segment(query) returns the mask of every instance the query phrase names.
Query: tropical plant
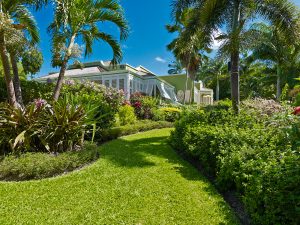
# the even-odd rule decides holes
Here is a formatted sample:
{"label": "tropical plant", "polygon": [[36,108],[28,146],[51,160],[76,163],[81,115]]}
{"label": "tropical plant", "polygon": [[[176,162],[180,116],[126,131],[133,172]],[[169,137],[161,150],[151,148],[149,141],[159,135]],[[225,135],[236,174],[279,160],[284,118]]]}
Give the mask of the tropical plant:
{"label": "tropical plant", "polygon": [[[37,26],[35,21],[31,13],[28,9],[28,6],[33,5],[39,7],[47,1],[20,0],[2,0],[0,3],[0,21],[1,25],[0,30],[0,50],[2,63],[3,65],[8,95],[8,99],[11,105],[16,107],[18,103],[22,105],[22,98],[19,78],[17,62],[17,58],[16,54],[19,49],[15,46],[21,46],[24,41],[25,37],[23,31],[29,34],[32,43],[36,43],[39,39]],[[14,77],[13,81],[11,78],[10,69],[10,60],[11,61]]]}
{"label": "tropical plant", "polygon": [[167,66],[169,67],[168,74],[181,74],[185,71],[184,70],[180,62],[181,61],[176,60],[174,61],[173,61]]}
{"label": "tropical plant", "polygon": [[5,152],[21,153],[24,152],[60,152],[72,150],[77,146],[81,146],[83,143],[83,137],[86,126],[85,122],[87,114],[85,112],[82,106],[70,104],[65,97],[59,101],[55,102],[51,105],[44,100],[38,99],[33,103],[28,105],[23,109],[3,104],[0,108],[0,129],[1,133],[0,138],[0,145]]}
{"label": "tropical plant", "polygon": [[295,49],[294,41],[289,38],[276,27],[274,26],[269,26],[263,23],[255,24],[255,28],[261,33],[262,41],[259,45],[255,47],[252,54],[249,58],[249,60],[254,61],[259,60],[270,61],[274,63],[276,68],[277,82],[276,87],[277,91],[276,92],[276,97],[278,101],[281,95],[282,79],[284,67],[288,64],[290,57]]}
{"label": "tropical plant", "polygon": [[99,30],[99,23],[106,22],[110,22],[116,25],[120,31],[120,40],[124,40],[128,34],[128,26],[124,16],[122,8],[118,1],[112,0],[57,0],[55,3],[55,13],[54,20],[51,24],[48,29],[52,36],[53,54],[52,65],[61,67],[56,87],[53,96],[54,100],[57,100],[59,96],[68,62],[72,57],[75,58],[81,54],[82,49],[77,43],[77,41],[81,41],[85,47],[85,56],[92,54],[92,46],[95,41],[104,41],[113,49],[113,55],[112,64],[115,64],[121,61],[122,57],[122,53],[120,45],[117,40],[112,37],[111,35]]}
{"label": "tropical plant", "polygon": [[209,48],[204,49],[200,42],[196,38],[197,34],[191,35],[186,28],[187,23],[188,23],[191,11],[186,9],[180,16],[176,16],[176,23],[173,25],[166,25],[167,30],[171,33],[178,32],[178,37],[173,40],[167,47],[168,51],[172,51],[177,60],[182,64],[185,69],[186,73],[186,80],[184,96],[184,105],[186,102],[186,94],[188,86],[188,79],[190,78],[193,82],[192,88],[190,96],[191,103],[193,102],[194,82],[196,78],[196,75],[199,69],[200,64],[205,56],[203,55],[204,50],[209,51]]}
{"label": "tropical plant", "polygon": [[220,99],[220,81],[221,79],[225,79],[227,77],[227,73],[228,69],[227,66],[222,59],[216,58],[214,59],[210,59],[206,61],[208,62],[203,63],[203,64],[200,69],[198,75],[198,79],[202,80],[203,82],[207,82],[215,80],[216,82],[216,100],[219,101]]}
{"label": "tropical plant", "polygon": [[[188,9],[194,11],[190,15],[187,29],[191,34],[198,33],[200,29],[202,34],[198,36],[202,43],[209,47],[213,42],[215,37],[219,40],[223,40],[221,50],[230,56],[231,66],[231,88],[233,105],[235,112],[239,112],[240,93],[239,88],[239,56],[242,50],[252,47],[253,42],[256,38],[252,31],[247,32],[247,28],[252,19],[256,17],[261,17],[267,20],[278,29],[287,35],[291,38],[296,38],[298,27],[298,11],[294,4],[287,0],[272,0],[268,1],[252,0],[228,0],[224,1],[214,0],[173,0],[173,17],[175,18],[184,13]],[[227,34],[215,35],[221,30],[225,28],[227,28]]]}

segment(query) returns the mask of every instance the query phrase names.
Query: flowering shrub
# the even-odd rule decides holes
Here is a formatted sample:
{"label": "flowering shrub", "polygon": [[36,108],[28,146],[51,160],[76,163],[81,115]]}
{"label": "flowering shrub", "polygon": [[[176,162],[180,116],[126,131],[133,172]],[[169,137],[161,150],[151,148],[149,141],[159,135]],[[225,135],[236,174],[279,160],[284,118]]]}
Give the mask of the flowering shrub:
{"label": "flowering shrub", "polygon": [[158,106],[158,100],[152,97],[143,95],[143,94],[138,92],[133,94],[132,94],[130,98],[130,102],[131,104],[135,109],[136,116],[140,119],[152,119],[154,115],[153,112]]}

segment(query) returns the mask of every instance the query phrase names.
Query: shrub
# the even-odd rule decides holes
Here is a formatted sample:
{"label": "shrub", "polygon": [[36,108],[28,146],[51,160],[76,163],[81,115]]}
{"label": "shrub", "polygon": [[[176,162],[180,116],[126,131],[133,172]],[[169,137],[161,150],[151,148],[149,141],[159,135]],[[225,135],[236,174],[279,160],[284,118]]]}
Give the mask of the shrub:
{"label": "shrub", "polygon": [[121,126],[127,125],[128,124],[132,124],[136,122],[136,118],[135,114],[134,109],[132,106],[128,105],[123,105],[125,106],[120,107],[119,111],[117,115],[118,115],[119,122]]}
{"label": "shrub", "polygon": [[53,102],[52,105],[47,104],[46,101],[40,99],[35,101],[35,103],[29,105],[24,109],[15,108],[4,103],[0,108],[0,146],[7,152],[12,152],[16,153],[41,151],[42,152],[59,152],[71,150],[82,143],[82,136],[86,128],[85,122],[86,114],[82,106],[72,105],[68,103],[67,99],[61,99],[57,102]]}
{"label": "shrub", "polygon": [[142,121],[138,121],[134,124],[129,124],[124,126],[116,127],[107,130],[103,132],[103,135],[101,140],[98,141],[103,142],[115,139],[122,136],[133,134],[154,129],[168,128],[174,126],[173,123],[162,121],[140,120]]}
{"label": "shrub", "polygon": [[136,116],[140,119],[152,119],[154,116],[154,110],[157,109],[159,103],[157,99],[150,96],[146,96],[141,93],[137,92],[137,93],[132,94],[130,98],[130,102],[131,104],[135,109]]}
{"label": "shrub", "polygon": [[[171,133],[170,141],[173,147],[188,154],[198,160],[207,172],[215,177],[217,186],[223,190],[237,190],[240,194],[248,211],[252,217],[254,224],[299,224],[299,211],[298,211],[300,195],[299,192],[300,179],[299,158],[299,142],[300,134],[298,127],[299,119],[290,115],[282,113],[277,114],[272,110],[272,116],[255,119],[251,118],[252,113],[262,114],[261,108],[254,112],[243,111],[241,115],[237,116],[226,110],[222,109],[209,107],[202,110],[187,110],[183,112],[182,116],[175,124],[175,131]],[[270,112],[268,108],[266,112]]]}
{"label": "shrub", "polygon": [[12,181],[20,181],[34,179],[40,179],[55,176],[67,172],[71,171],[84,165],[95,160],[99,157],[99,154],[97,146],[93,144],[86,143],[83,149],[79,151],[75,151],[67,152],[59,154],[37,153],[26,153],[19,156],[11,155],[7,156],[2,160],[0,160],[0,180]]}
{"label": "shrub", "polygon": [[164,117],[165,120],[170,122],[174,122],[181,117],[180,116],[180,115],[182,111],[180,109],[176,108],[172,108],[168,107],[169,108],[160,108],[159,111],[161,111],[163,113]]}

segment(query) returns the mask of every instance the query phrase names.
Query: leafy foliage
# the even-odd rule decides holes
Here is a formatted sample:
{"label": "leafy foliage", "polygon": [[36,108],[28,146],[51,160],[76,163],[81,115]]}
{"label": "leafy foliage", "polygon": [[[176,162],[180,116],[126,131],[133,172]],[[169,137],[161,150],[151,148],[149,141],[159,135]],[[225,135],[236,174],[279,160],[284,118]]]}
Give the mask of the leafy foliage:
{"label": "leafy foliage", "polygon": [[71,171],[95,160],[98,158],[99,154],[97,146],[94,144],[85,143],[81,151],[77,151],[65,152],[57,155],[53,154],[41,153],[26,153],[19,156],[14,155],[10,155],[6,157],[2,160],[0,160],[0,180],[11,181],[20,181],[34,179],[40,179],[55,176],[67,172]]}
{"label": "leafy foliage", "polygon": [[273,108],[270,101],[260,101],[256,100],[250,104],[249,100],[242,108],[241,114],[237,117],[230,109],[226,109],[221,106],[211,106],[202,110],[185,111],[180,120],[176,122],[174,131],[170,140],[173,147],[194,157],[198,160],[207,172],[216,178],[216,182],[220,189],[227,190],[238,190],[252,218],[253,224],[298,224],[300,219],[297,209],[299,201],[299,176],[300,172],[299,161],[299,118],[290,115],[281,107],[278,111],[277,102]]}
{"label": "leafy foliage", "polygon": [[143,95],[143,94],[138,92],[133,94],[132,94],[130,98],[130,104],[134,107],[136,116],[140,119],[152,119],[154,115],[154,111],[158,106],[159,103],[157,99],[150,96]]}
{"label": "leafy foliage", "polygon": [[135,110],[132,106],[125,104],[124,106],[120,107],[119,111],[117,115],[118,121],[121,126],[122,126],[135,123],[137,119],[135,114]]}
{"label": "leafy foliage", "polygon": [[63,152],[68,150],[72,150],[78,146],[82,145],[84,130],[86,129],[85,120],[86,115],[82,106],[70,105],[65,98],[57,102],[52,103],[52,105],[47,104],[45,100],[38,99],[32,104],[28,105],[25,109],[17,108],[4,104],[3,103],[0,109],[0,131],[1,129],[0,144],[3,152],[9,152],[18,153],[27,152],[34,152],[38,151],[43,152]]}

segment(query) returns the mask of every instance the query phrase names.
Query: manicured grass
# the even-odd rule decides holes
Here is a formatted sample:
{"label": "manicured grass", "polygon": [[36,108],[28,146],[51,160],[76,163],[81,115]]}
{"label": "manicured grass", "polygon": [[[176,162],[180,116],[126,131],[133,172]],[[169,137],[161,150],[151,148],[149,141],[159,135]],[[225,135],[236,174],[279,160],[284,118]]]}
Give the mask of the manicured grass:
{"label": "manicured grass", "polygon": [[171,129],[162,129],[129,136],[107,143],[100,148],[101,158],[94,164],[80,171],[73,172],[65,176],[39,181],[33,181],[21,183],[0,183],[0,224],[129,224],[210,224],[237,224],[232,212],[208,181],[200,175],[191,165],[180,159],[167,143],[167,139]]}

